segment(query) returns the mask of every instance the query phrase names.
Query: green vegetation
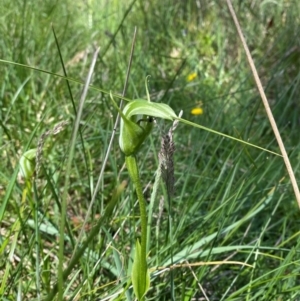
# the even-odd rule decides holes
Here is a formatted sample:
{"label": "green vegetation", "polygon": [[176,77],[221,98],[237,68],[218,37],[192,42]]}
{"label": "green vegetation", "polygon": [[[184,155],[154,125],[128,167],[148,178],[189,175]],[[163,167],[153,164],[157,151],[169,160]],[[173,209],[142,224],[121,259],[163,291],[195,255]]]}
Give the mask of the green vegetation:
{"label": "green vegetation", "polygon": [[[280,153],[253,80],[244,52],[225,1],[208,0],[124,1],[111,0],[63,1],[2,0],[0,15],[0,147],[0,300],[135,300],[132,283],[139,282],[139,261],[143,261],[145,245],[140,246],[137,241],[145,242],[145,220],[141,218],[135,187],[124,163],[125,159],[116,138],[109,152],[109,144],[118,112],[111,97],[118,103],[124,87],[135,27],[137,31],[125,102],[135,99],[148,99],[144,81],[149,74],[148,84],[151,101],[171,106],[177,116],[183,109],[183,119],[247,142],[247,144],[183,123],[172,129],[173,118],[157,119],[148,137],[148,115],[136,120],[144,140],[135,155],[143,191],[141,198],[146,200],[147,236],[147,265],[150,275],[150,285],[145,300],[248,300],[300,300],[299,211],[282,158],[263,149]],[[271,1],[237,1],[233,3],[263,84],[297,178],[299,179],[300,145],[299,39],[300,1],[275,0]],[[168,132],[176,146],[169,146],[170,161],[163,162],[160,150],[163,138]],[[172,181],[164,183],[173,167],[175,172],[175,191],[172,195]],[[92,77],[87,76],[98,46],[100,49]],[[25,174],[19,173],[20,158],[26,164]],[[86,98],[82,94],[90,79],[91,83]],[[147,290],[147,281],[142,290]]]}

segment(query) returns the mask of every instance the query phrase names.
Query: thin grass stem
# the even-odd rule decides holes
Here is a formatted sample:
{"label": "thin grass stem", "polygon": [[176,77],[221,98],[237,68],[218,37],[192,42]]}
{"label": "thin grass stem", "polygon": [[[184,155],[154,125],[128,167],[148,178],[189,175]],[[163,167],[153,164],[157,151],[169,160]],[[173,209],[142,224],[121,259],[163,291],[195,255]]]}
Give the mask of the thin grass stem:
{"label": "thin grass stem", "polygon": [[95,51],[93,58],[86,81],[81,97],[77,114],[73,130],[72,138],[71,139],[69,155],[66,168],[65,181],[62,198],[61,211],[60,231],[59,250],[59,261],[57,274],[58,284],[58,300],[63,300],[63,293],[64,281],[63,274],[64,252],[64,234],[66,221],[67,211],[67,196],[70,184],[70,178],[71,168],[73,160],[75,149],[75,145],[83,108],[84,103],[92,76],[96,61],[100,48]]}
{"label": "thin grass stem", "polygon": [[[106,166],[113,143],[116,132],[120,119],[120,114],[118,113],[114,126],[113,132],[112,132],[108,147],[104,158],[103,161],[99,176],[95,187],[89,207],[86,214],[85,219],[80,232],[77,245],[75,247],[74,253],[75,253],[78,243],[80,242],[83,235],[84,229],[88,219],[91,212],[92,207],[94,203],[98,192],[100,187],[101,181],[103,177]],[[135,27],[132,44],[127,71],[124,85],[123,90],[122,97],[124,97],[126,93],[129,77],[130,72],[132,63],[135,44],[136,38],[137,28]],[[123,103],[123,99],[121,99],[120,105],[120,109],[122,109]]]}

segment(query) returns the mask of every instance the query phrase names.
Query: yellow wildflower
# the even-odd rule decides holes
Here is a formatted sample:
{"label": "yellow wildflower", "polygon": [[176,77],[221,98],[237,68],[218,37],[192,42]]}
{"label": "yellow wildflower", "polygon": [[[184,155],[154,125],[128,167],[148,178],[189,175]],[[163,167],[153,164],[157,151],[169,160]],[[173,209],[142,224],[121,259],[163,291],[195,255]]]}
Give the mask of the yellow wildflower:
{"label": "yellow wildflower", "polygon": [[187,80],[188,82],[193,81],[197,76],[197,74],[198,73],[194,72],[192,73],[187,76]]}
{"label": "yellow wildflower", "polygon": [[197,107],[195,109],[194,107],[191,111],[191,114],[196,115],[202,115],[203,113],[203,109],[201,107]]}

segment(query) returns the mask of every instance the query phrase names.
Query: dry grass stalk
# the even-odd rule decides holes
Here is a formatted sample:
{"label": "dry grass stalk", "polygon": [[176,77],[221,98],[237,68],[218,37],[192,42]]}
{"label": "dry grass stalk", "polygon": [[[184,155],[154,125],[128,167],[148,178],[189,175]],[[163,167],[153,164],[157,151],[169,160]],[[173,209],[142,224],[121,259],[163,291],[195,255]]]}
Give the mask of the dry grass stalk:
{"label": "dry grass stalk", "polygon": [[242,43],[248,60],[256,85],[258,89],[263,103],[268,117],[276,139],[278,144],[286,166],[292,185],[299,208],[300,208],[300,194],[298,185],[289,159],[283,142],[275,120],[274,118],[268,101],[263,88],[258,74],[253,60],[245,39],[243,34],[238,20],[232,5],[231,0],[227,0],[227,4],[232,17],[236,27],[237,31]]}
{"label": "dry grass stalk", "polygon": [[69,122],[67,121],[63,121],[59,123],[58,123],[54,128],[43,133],[40,137],[38,141],[36,157],[36,176],[38,176],[40,169],[41,164],[43,147],[46,139],[51,135],[55,135],[62,131]]}

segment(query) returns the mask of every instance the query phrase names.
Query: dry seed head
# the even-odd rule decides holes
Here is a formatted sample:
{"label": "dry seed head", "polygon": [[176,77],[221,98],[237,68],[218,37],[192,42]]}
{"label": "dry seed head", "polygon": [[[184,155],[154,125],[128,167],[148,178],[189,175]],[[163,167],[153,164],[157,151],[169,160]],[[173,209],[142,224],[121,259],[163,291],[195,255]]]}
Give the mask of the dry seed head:
{"label": "dry seed head", "polygon": [[168,134],[167,134],[162,137],[161,144],[161,149],[159,155],[161,172],[164,183],[165,182],[169,196],[173,196],[174,194],[174,184],[175,182],[174,169],[173,154],[174,156],[175,147],[174,143],[172,139],[172,132],[168,132]]}
{"label": "dry seed head", "polygon": [[[175,150],[175,145],[173,139],[173,133],[177,126],[179,122],[178,120],[175,120],[172,126],[166,135],[163,136],[161,142],[161,149],[159,153],[160,166],[161,170],[162,178],[166,185],[168,194],[170,197],[174,195],[175,190],[174,186],[175,182],[174,169],[174,162],[173,157]],[[179,115],[180,118],[182,114],[182,110]]]}

